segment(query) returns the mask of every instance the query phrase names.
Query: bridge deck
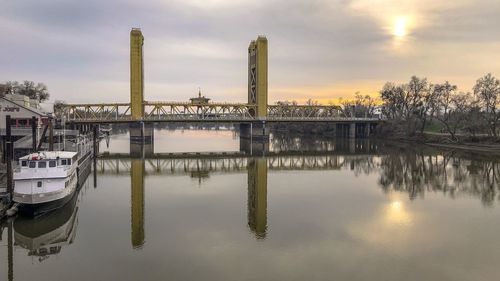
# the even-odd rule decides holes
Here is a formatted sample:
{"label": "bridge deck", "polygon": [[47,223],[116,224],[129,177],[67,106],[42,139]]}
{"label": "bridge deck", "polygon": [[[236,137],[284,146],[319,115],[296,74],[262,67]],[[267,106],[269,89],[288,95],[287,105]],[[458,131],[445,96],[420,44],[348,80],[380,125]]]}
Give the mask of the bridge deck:
{"label": "bridge deck", "polygon": [[330,105],[267,105],[267,118],[257,118],[253,116],[257,106],[252,104],[232,103],[217,103],[197,104],[177,102],[143,102],[144,116],[141,120],[133,119],[131,115],[131,107],[129,103],[93,104],[73,104],[63,105],[58,108],[57,115],[65,118],[67,122],[82,123],[127,123],[140,121],[149,122],[159,122],[222,123],[240,123],[261,121],[272,122],[330,122],[341,123],[364,122],[375,123],[381,121],[377,118],[364,118],[348,117],[344,116],[338,106]]}

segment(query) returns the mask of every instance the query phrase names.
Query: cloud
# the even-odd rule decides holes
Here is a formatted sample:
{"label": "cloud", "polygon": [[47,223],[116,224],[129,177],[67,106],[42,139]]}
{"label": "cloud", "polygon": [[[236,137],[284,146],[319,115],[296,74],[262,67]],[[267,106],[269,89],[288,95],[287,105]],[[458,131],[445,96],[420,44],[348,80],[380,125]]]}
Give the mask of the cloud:
{"label": "cloud", "polygon": [[[295,93],[294,99],[305,100],[312,95],[328,101],[327,92],[332,93],[331,99],[361,90],[365,93],[374,93],[384,81],[405,81],[412,75],[428,76],[430,80],[447,78],[468,89],[476,78],[487,72],[500,73],[500,66],[494,63],[500,56],[495,50],[500,43],[499,19],[495,13],[500,7],[499,1],[487,0],[478,5],[470,0],[448,1],[344,0],[332,1],[320,0],[302,1],[298,0],[252,1],[193,0],[149,1],[140,2],[128,0],[112,1],[72,1],[52,0],[42,1],[27,0],[23,1],[3,1],[0,11],[0,32],[7,41],[0,45],[0,52],[10,55],[0,57],[0,80],[34,80],[47,82],[53,98],[75,101],[84,99],[80,94],[85,91],[87,101],[99,101],[104,91],[110,100],[121,100],[128,95],[128,60],[129,32],[131,27],[141,27],[145,37],[145,66],[147,98],[188,100],[201,86],[206,94],[217,100],[244,101],[247,81],[247,49],[249,41],[261,33],[269,38],[269,70],[270,100],[286,99],[285,92]],[[396,42],[392,33],[394,18],[402,15],[408,17],[409,37]],[[372,81],[368,88],[365,81]]]}

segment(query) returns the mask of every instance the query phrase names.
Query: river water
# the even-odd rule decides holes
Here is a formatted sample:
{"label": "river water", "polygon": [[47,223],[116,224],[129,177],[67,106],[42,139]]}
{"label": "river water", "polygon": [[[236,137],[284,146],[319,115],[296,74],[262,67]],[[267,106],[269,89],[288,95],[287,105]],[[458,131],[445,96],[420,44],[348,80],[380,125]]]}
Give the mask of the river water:
{"label": "river water", "polygon": [[[275,135],[270,141],[268,157],[238,155],[240,142],[237,134],[230,130],[160,130],[155,132],[155,146],[144,159],[127,157],[129,147],[127,134],[119,132],[111,136],[108,149],[104,140],[101,144],[101,152],[108,152],[106,157],[100,158],[75,199],[59,211],[34,220],[21,217],[3,223],[0,259],[0,280],[186,280],[385,280],[497,280],[500,275],[500,217],[499,198],[500,162],[498,158],[436,149],[431,147],[364,140],[355,141]],[[216,156],[179,155],[180,152],[219,152]],[[9,231],[13,241],[11,261],[8,249]]]}

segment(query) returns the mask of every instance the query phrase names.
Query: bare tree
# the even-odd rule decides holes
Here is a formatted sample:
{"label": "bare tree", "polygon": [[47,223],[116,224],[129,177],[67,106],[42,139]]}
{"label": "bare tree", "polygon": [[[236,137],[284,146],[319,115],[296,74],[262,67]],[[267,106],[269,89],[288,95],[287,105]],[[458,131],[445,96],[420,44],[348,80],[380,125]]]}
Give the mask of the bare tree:
{"label": "bare tree", "polygon": [[6,93],[10,93],[22,95],[27,96],[31,99],[36,99],[42,102],[48,100],[50,95],[46,85],[42,83],[36,83],[32,81],[23,81],[23,84],[16,81],[8,81],[6,84],[7,88]]}
{"label": "bare tree", "polygon": [[485,76],[477,80],[477,81],[473,89],[475,95],[478,99],[484,111],[484,117],[488,127],[490,134],[496,137],[498,136],[498,129],[500,125],[500,80],[497,79],[490,73]]}
{"label": "bare tree", "polygon": [[383,109],[383,114],[390,119],[396,120],[397,119],[401,120],[405,120],[405,115],[406,117],[405,110],[406,106],[403,105],[405,100],[404,95],[404,90],[402,85],[397,85],[393,83],[389,82],[384,85],[384,86],[380,93],[381,98],[384,104]]}
{"label": "bare tree", "polygon": [[426,78],[420,78],[413,76],[410,80],[406,87],[407,89],[407,101],[405,104],[409,106],[407,112],[409,121],[413,114],[419,122],[420,131],[423,132],[430,116],[430,112],[432,108],[435,101],[434,94],[435,93],[431,90],[431,86],[428,82]]}
{"label": "bare tree", "polygon": [[488,127],[483,116],[485,114],[482,111],[478,101],[473,100],[469,106],[469,109],[465,118],[465,124],[463,129],[467,132],[474,137],[479,133],[488,131]]}
{"label": "bare tree", "polygon": [[359,93],[361,92],[356,92],[353,100],[351,100],[340,98],[339,102],[341,105],[340,109],[344,116],[353,117],[368,117],[374,115],[375,105],[375,99],[374,99],[368,95],[363,95]]}
{"label": "bare tree", "polygon": [[0,97],[4,97],[7,93],[8,95],[9,89],[8,85],[4,84],[0,84]]}
{"label": "bare tree", "polygon": [[62,117],[58,115],[62,114],[62,110],[63,108],[66,104],[66,102],[58,100],[57,99],[54,103],[53,107],[54,109],[54,113],[57,115],[55,116]]}
{"label": "bare tree", "polygon": [[366,117],[373,116],[375,108],[375,99],[374,99],[368,95],[364,95],[363,97],[358,91],[355,95],[355,112],[363,117]]}
{"label": "bare tree", "polygon": [[[453,107],[452,102],[455,99],[457,87],[456,85],[451,85],[448,81],[444,82],[446,83],[433,85],[433,91],[435,99],[435,103],[433,105],[433,110],[434,116],[440,123],[444,125],[447,131],[451,136],[453,140],[456,140],[456,129],[457,121],[456,119],[457,115]],[[458,99],[458,101],[462,99]]]}
{"label": "bare tree", "polygon": [[408,83],[399,85],[392,83],[386,83],[380,93],[381,98],[384,103],[383,113],[389,118],[398,121],[395,123],[401,123],[406,126],[406,132],[411,135],[415,133],[418,127],[422,131],[424,129],[434,102],[434,97],[429,84],[426,78],[420,78],[413,76]]}
{"label": "bare tree", "polygon": [[443,124],[446,130],[450,135],[453,141],[457,141],[458,139],[456,135],[458,130],[463,130],[466,128],[468,120],[468,116],[472,108],[472,98],[470,93],[456,93],[457,86],[453,85],[451,86],[447,80],[444,84],[435,85],[434,90],[436,94],[436,111],[435,118]]}

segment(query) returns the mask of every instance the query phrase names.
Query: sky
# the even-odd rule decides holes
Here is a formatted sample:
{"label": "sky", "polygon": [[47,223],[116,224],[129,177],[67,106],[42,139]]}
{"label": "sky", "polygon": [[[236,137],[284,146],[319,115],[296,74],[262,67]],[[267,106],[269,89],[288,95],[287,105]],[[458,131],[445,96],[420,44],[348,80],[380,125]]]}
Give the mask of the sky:
{"label": "sky", "polygon": [[376,95],[386,81],[401,83],[408,81],[412,75],[427,77],[433,84],[448,81],[458,85],[461,90],[470,91],[476,80],[489,72],[500,77],[500,0],[473,0],[277,0],[172,0],[168,1],[96,0],[77,1],[69,0],[0,0],[0,82],[12,80],[31,80],[44,83],[48,86],[52,101],[61,100],[72,103],[129,102],[129,36],[131,27],[140,27],[144,35],[145,99],[151,101],[186,101],[197,94],[199,86],[205,95],[217,102],[247,102],[247,50],[249,42],[264,34],[269,40],[269,104],[282,100],[296,100],[300,102],[312,99],[328,103],[340,97],[351,98],[358,90],[362,94]]}

